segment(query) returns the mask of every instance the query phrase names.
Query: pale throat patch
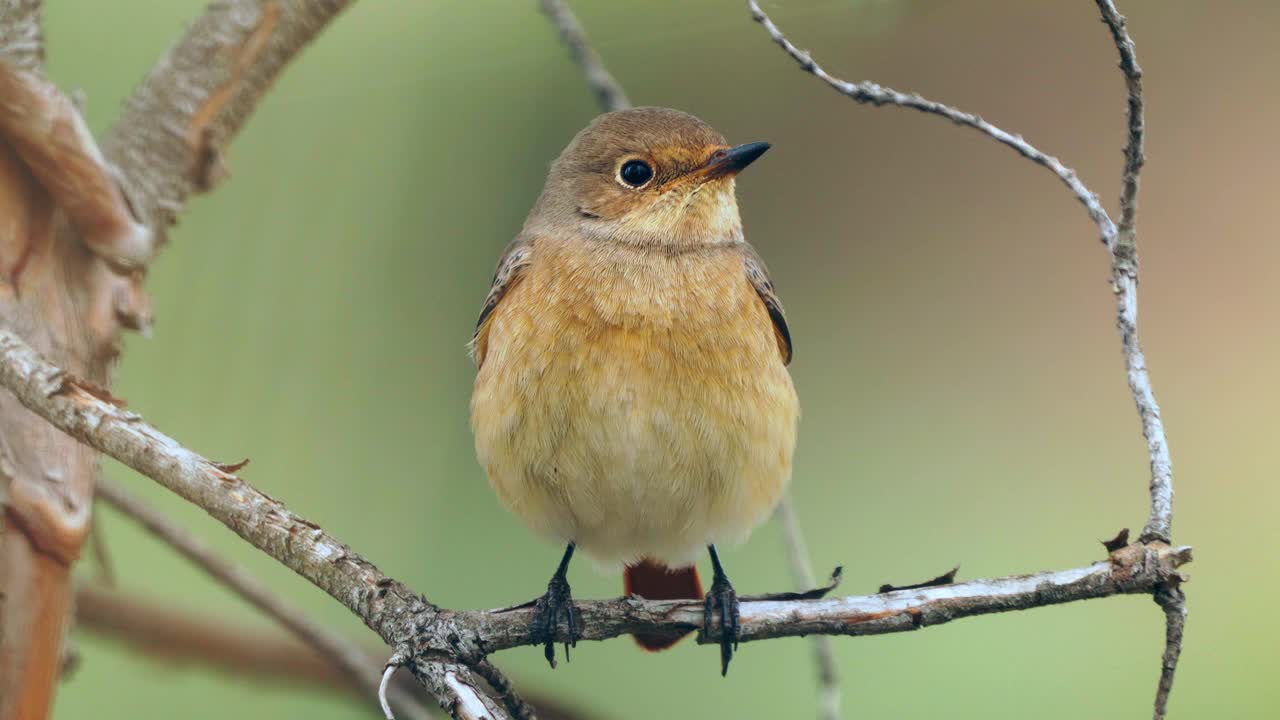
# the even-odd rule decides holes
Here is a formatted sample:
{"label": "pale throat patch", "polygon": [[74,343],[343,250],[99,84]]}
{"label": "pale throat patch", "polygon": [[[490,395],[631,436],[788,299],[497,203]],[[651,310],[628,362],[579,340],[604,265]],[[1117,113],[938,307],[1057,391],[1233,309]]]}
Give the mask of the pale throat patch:
{"label": "pale throat patch", "polygon": [[594,238],[641,246],[693,247],[741,242],[743,238],[741,222],[733,178],[727,178],[706,183],[683,192],[678,190],[666,193],[659,202],[629,213],[611,222],[602,223],[598,220],[588,220],[582,223],[583,230]]}

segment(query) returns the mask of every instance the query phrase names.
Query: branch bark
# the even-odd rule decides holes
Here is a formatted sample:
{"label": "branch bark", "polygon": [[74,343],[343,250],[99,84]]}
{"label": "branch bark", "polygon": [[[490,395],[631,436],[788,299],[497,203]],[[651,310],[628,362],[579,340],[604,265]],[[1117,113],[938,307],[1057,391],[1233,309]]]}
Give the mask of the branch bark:
{"label": "branch bark", "polygon": [[57,427],[87,445],[118,459],[197,505],[251,543],[321,588],[348,607],[404,658],[415,660],[408,667],[455,717],[507,718],[506,712],[487,696],[479,680],[457,656],[477,660],[485,654],[475,646],[458,651],[444,636],[435,637],[434,646],[421,647],[414,642],[418,624],[425,628],[439,615],[439,609],[389,577],[314,524],[292,513],[282,503],[260,492],[214,462],[193,453],[143,421],[141,417],[110,402],[102,390],[51,365],[13,333],[0,330],[0,382],[16,394],[19,400]]}
{"label": "branch bark", "polygon": [[[269,628],[243,627],[224,618],[215,618],[175,609],[173,603],[112,589],[93,583],[77,588],[75,599],[77,632],[84,631],[116,643],[140,655],[166,665],[196,665],[247,680],[270,685],[294,685],[312,691],[339,693],[359,703],[362,708],[370,709],[368,688],[329,656],[287,634],[271,632]],[[540,720],[588,720],[592,715],[542,694],[530,693],[530,701],[537,709]],[[411,677],[401,672],[391,680],[395,691],[414,698],[428,698],[423,688]],[[368,667],[376,668],[382,663],[385,650],[362,646]]]}
{"label": "branch bark", "polygon": [[190,194],[210,189],[227,174],[224,159],[227,144],[239,130],[286,65],[348,5],[350,0],[228,0],[212,4],[206,13],[195,21],[159,62],[125,104],[123,112],[104,142],[105,156],[123,173],[132,203],[140,217],[159,232],[175,222]]}
{"label": "branch bark", "polygon": [[[0,331],[0,383],[53,425],[140,472],[201,507],[240,536],[341,601],[396,650],[396,654],[455,717],[509,717],[506,710],[487,695],[470,670],[494,651],[540,642],[530,635],[530,607],[493,611],[456,611],[439,608],[382,572],[337,539],[210,460],[195,454],[145,422],[140,416],[106,400],[94,388],[49,364],[13,334]],[[862,635],[909,631],[974,615],[1012,611],[1121,594],[1148,594],[1181,581],[1177,568],[1191,559],[1190,549],[1156,542],[1118,548],[1105,560],[1083,568],[969,582],[869,596],[816,600],[743,602],[741,641],[818,634]],[[640,632],[685,632],[702,628],[703,603],[625,599],[578,603],[583,640],[599,640]],[[719,642],[715,631],[697,638],[700,643]]]}
{"label": "branch bark", "polygon": [[[123,330],[147,330],[151,304],[142,282],[157,245],[156,234],[173,221],[189,191],[211,187],[222,149],[285,63],[347,3],[334,0],[231,0],[215,4],[162,61],[130,101],[103,154],[91,139],[75,105],[39,74],[44,54],[39,0],[0,0],[0,215],[7,219],[0,231],[0,327],[13,332],[61,366],[101,387],[108,385]],[[47,718],[59,669],[71,595],[70,573],[89,531],[97,456],[49,427],[10,398],[0,398],[0,682],[0,718]]]}
{"label": "branch bark", "polygon": [[[285,63],[348,3],[339,0],[230,0],[213,6],[164,58],[129,102],[101,157],[89,153],[90,183],[73,182],[64,172],[85,154],[58,158],[48,137],[27,134],[0,116],[0,209],[16,218],[14,234],[0,238],[7,295],[0,297],[0,380],[26,409],[0,397],[0,497],[5,509],[0,541],[5,562],[2,589],[21,587],[25,596],[0,598],[0,698],[12,681],[13,658],[31,659],[31,651],[7,631],[26,621],[47,628],[32,672],[46,677],[15,686],[36,689],[30,717],[44,716],[56,665],[48,638],[60,639],[69,591],[68,570],[85,538],[96,456],[53,432],[51,426],[125,463],[201,507],[251,543],[344,603],[394,649],[393,660],[406,666],[455,718],[501,718],[526,714],[507,681],[485,658],[494,651],[529,643],[528,610],[458,611],[442,609],[389,577],[334,538],[222,467],[186,449],[122,407],[103,388],[129,315],[146,305],[141,279],[149,253],[130,253],[129,233],[91,231],[104,216],[118,222],[123,207],[155,233],[174,222],[189,194],[211,188],[224,173],[223,150]],[[1162,718],[1181,642],[1185,609],[1177,567],[1190,560],[1190,548],[1169,546],[1173,485],[1168,449],[1136,330],[1136,200],[1143,153],[1141,74],[1122,18],[1109,0],[1095,0],[1115,40],[1129,90],[1129,130],[1119,228],[1071,169],[1017,136],[949,106],[870,83],[850,83],[831,76],[783,36],[753,0],[751,13],[801,67],[858,102],[912,108],[978,130],[1054,173],[1086,208],[1110,253],[1127,373],[1151,459],[1151,517],[1139,543],[1115,550],[1106,560],[1083,568],[837,599],[743,602],[742,641],[808,634],[860,635],[907,631],[964,617],[1122,594],[1152,594],[1166,611],[1168,633],[1155,716]],[[702,604],[622,600],[580,603],[585,639],[606,639],[623,633],[696,630],[702,626]],[[0,0],[0,19],[21,27],[0,31],[0,50],[15,67],[39,68],[38,1]],[[543,2],[606,107],[624,107],[627,99],[590,49],[563,2]],[[66,105],[58,95],[47,117],[65,117]],[[493,681],[506,704],[491,696],[480,675]],[[74,136],[83,141],[82,125],[70,124]],[[699,643],[718,642],[718,636],[698,636]],[[28,613],[15,621],[14,606]]]}
{"label": "branch bark", "polygon": [[[809,54],[792,44],[754,0],[747,0],[750,13],[773,40],[804,70],[855,102],[877,106],[891,105],[933,114],[978,131],[1052,172],[1080,201],[1095,224],[1109,253],[1127,380],[1140,419],[1150,464],[1150,513],[1139,542],[1171,542],[1173,487],[1170,454],[1158,404],[1155,398],[1137,330],[1137,275],[1136,216],[1140,173],[1144,163],[1145,128],[1142,74],[1125,20],[1111,0],[1094,0],[1117,48],[1128,94],[1128,119],[1121,196],[1121,221],[1117,227],[1100,203],[1096,195],[1083,184],[1072,170],[1018,136],[1008,133],[977,116],[917,95],[904,93],[869,82],[854,83],[831,76]],[[1185,598],[1176,577],[1152,591],[1166,614],[1166,644],[1155,706],[1155,720],[1163,719],[1181,646],[1186,613]]]}

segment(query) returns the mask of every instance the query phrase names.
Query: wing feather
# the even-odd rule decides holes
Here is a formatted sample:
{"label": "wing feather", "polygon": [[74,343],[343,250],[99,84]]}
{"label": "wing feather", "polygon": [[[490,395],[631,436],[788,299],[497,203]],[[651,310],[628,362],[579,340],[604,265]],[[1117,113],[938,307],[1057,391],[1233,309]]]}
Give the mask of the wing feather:
{"label": "wing feather", "polygon": [[746,243],[744,258],[746,274],[760,298],[764,303],[772,322],[779,350],[785,366],[791,362],[793,355],[792,341],[783,306],[770,279],[766,265],[754,248]]}
{"label": "wing feather", "polygon": [[487,348],[488,320],[506,293],[520,281],[523,271],[532,260],[532,244],[522,236],[512,241],[507,247],[498,261],[490,289],[478,318],[474,334],[469,346],[472,355],[478,365],[482,365]]}

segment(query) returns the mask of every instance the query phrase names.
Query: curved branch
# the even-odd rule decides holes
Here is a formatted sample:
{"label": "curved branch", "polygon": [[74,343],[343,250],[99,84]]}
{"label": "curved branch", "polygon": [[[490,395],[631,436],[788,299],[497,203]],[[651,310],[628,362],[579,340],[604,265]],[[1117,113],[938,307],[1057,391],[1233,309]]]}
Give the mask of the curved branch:
{"label": "curved branch", "polygon": [[[0,382],[14,393],[19,402],[81,442],[117,459],[200,507],[256,547],[287,566],[348,607],[392,647],[421,650],[413,642],[417,626],[438,614],[438,609],[392,579],[311,522],[293,514],[283,504],[253,488],[219,464],[195,454],[117,404],[108,392],[73,376],[44,360],[15,334],[0,329]],[[508,716],[485,695],[479,680],[466,666],[449,659],[456,653],[450,644],[439,644],[410,668],[427,689],[458,717],[481,706],[492,706],[494,720]]]}
{"label": "curved branch", "polygon": [[1141,69],[1137,62],[1134,44],[1126,28],[1126,20],[1109,0],[1095,1],[1117,47],[1128,94],[1127,109],[1128,127],[1120,202],[1121,216],[1116,236],[1108,246],[1112,255],[1113,280],[1118,302],[1118,321],[1126,363],[1128,382],[1139,413],[1150,460],[1150,483],[1151,505],[1149,519],[1140,536],[1141,541],[1171,540],[1173,491],[1171,458],[1158,404],[1155,398],[1137,332],[1137,298],[1138,264],[1136,240],[1136,216],[1140,174],[1145,161],[1145,124]]}
{"label": "curved branch", "polygon": [[[1169,447],[1137,332],[1137,281],[1136,214],[1140,172],[1144,163],[1145,124],[1141,69],[1124,19],[1111,0],[1094,0],[1117,48],[1128,92],[1128,127],[1122,183],[1120,224],[1117,228],[1094,194],[1060,161],[1023,140],[973,115],[913,94],[907,94],[867,82],[853,83],[831,76],[807,53],[790,42],[754,0],[747,0],[752,16],[781,48],[806,71],[855,101],[876,106],[894,105],[941,116],[957,124],[977,130],[1055,174],[1085,207],[1109,253],[1127,381],[1139,415],[1150,462],[1150,513],[1139,542],[1171,542],[1173,486]],[[1166,646],[1156,701],[1156,720],[1163,717],[1179,653],[1187,608],[1176,578],[1153,591],[1166,613]]]}
{"label": "curved branch", "polygon": [[562,42],[568,49],[572,59],[581,69],[588,87],[595,93],[602,108],[606,111],[615,111],[629,108],[631,104],[620,84],[607,69],[586,38],[585,33],[573,12],[563,0],[542,0],[542,9],[558,30]]}
{"label": "curved branch", "polygon": [[222,163],[225,146],[237,132],[282,70],[334,17],[349,5],[349,0],[228,0],[213,4],[203,16],[194,22],[126,102],[123,111],[104,143],[105,156],[121,170],[135,212],[158,233],[175,222],[189,194],[208,190],[227,173]]}
{"label": "curved branch", "polygon": [[[213,517],[347,606],[384,639],[456,717],[470,717],[486,706],[492,718],[508,717],[483,691],[470,669],[493,651],[541,642],[530,635],[529,608],[494,611],[454,611],[441,609],[389,577],[318,526],[302,518],[215,463],[192,452],[130,412],[104,398],[94,388],[47,363],[12,333],[0,331],[0,383],[16,395],[19,401],[63,431],[131,467],[205,509]],[[814,600],[742,602],[741,641],[818,634],[863,635],[910,631],[970,616],[1037,607],[1121,594],[1146,593],[1181,581],[1177,568],[1191,559],[1190,548],[1157,543],[1130,545],[1112,552],[1107,560],[1079,569],[976,581],[869,596]],[[682,632],[702,628],[702,603],[625,599],[580,603],[582,639],[600,640],[637,632]],[[700,643],[719,642],[715,634],[698,636]]]}
{"label": "curved branch", "polygon": [[854,83],[832,76],[815,61],[809,53],[798,48],[786,37],[754,0],[747,0],[753,19],[762,26],[773,40],[805,71],[813,75],[838,92],[861,104],[902,107],[942,117],[958,125],[973,129],[1012,149],[1020,155],[1054,174],[1085,208],[1088,214],[1098,227],[1101,238],[1110,247],[1116,234],[1116,227],[1095,194],[1080,181],[1074,170],[1066,166],[1057,158],[1042,151],[1018,135],[1007,132],[980,117],[945,104],[933,101],[914,93],[906,93],[868,81]]}

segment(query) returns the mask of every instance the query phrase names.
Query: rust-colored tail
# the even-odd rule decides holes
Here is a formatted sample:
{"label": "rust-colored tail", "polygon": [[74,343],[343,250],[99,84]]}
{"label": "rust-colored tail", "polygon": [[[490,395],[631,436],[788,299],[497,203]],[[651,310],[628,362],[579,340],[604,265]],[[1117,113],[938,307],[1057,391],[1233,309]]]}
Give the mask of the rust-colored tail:
{"label": "rust-colored tail", "polygon": [[[626,594],[653,600],[703,599],[703,592],[696,566],[691,565],[683,568],[671,568],[646,558],[635,564],[626,567],[624,577]],[[647,651],[659,651],[670,648],[685,635],[635,634],[634,638],[638,645]]]}

